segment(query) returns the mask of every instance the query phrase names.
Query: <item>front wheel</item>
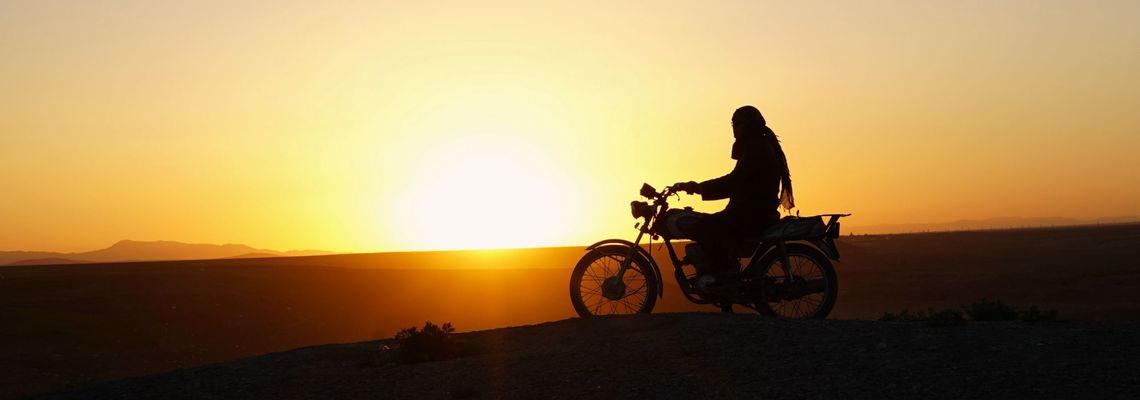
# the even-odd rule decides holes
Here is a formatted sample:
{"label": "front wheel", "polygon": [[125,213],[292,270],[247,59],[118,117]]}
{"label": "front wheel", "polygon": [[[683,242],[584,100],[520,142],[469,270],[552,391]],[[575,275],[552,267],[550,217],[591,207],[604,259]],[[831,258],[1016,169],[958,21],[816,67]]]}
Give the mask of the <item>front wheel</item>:
{"label": "front wheel", "polygon": [[618,280],[617,275],[621,265],[630,255],[632,249],[622,246],[603,246],[591,250],[581,259],[573,270],[570,282],[570,297],[574,308],[580,317],[650,313],[654,307],[657,297],[657,283],[648,261],[641,257],[633,249],[633,258],[622,278]]}
{"label": "front wheel", "polygon": [[838,279],[833,266],[824,254],[811,246],[799,243],[795,243],[787,245],[787,254],[790,277],[784,272],[783,259],[776,250],[768,254],[757,265],[759,269],[755,277],[763,283],[763,293],[764,299],[756,303],[755,307],[761,314],[770,315],[788,319],[823,319],[829,314],[836,302],[838,290]]}

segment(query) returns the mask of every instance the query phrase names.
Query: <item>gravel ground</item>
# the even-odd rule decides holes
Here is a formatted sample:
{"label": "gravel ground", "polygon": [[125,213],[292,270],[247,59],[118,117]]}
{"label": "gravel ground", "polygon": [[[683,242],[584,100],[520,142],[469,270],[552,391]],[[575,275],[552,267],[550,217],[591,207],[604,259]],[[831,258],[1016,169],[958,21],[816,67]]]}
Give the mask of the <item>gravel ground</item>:
{"label": "gravel ground", "polygon": [[693,398],[846,399],[920,398],[929,399],[996,398],[1140,399],[1140,322],[974,322],[958,327],[932,327],[924,323],[864,321],[781,321],[743,314],[734,315],[693,313],[569,320],[461,334],[460,339],[485,349],[483,355],[415,365],[396,365],[385,362],[378,342],[318,346],[74,389],[38,397],[45,399],[278,399],[338,398],[355,399],[417,398],[432,399],[483,398],[638,398],[671,399]]}

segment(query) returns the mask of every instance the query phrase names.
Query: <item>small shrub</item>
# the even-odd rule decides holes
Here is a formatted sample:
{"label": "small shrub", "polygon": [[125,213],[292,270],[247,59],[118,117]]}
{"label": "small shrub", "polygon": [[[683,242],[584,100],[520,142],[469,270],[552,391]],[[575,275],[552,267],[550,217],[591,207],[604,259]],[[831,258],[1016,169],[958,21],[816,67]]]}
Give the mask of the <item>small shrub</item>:
{"label": "small shrub", "polygon": [[946,309],[936,312],[932,307],[926,311],[912,312],[906,309],[898,313],[885,312],[879,321],[927,322],[932,326],[955,326],[964,324],[968,321],[1051,321],[1057,318],[1057,310],[1040,310],[1036,304],[1023,311],[1007,305],[1000,301],[992,301],[984,298],[976,302],[961,306],[961,311],[954,309]]}
{"label": "small shrub", "polygon": [[926,319],[928,324],[931,326],[957,326],[964,325],[966,321],[962,312],[955,309],[947,309],[929,313]]}
{"label": "small shrub", "polygon": [[452,335],[454,328],[449,322],[439,326],[427,321],[422,329],[411,327],[403,329],[396,334],[395,338],[398,342],[394,356],[394,361],[402,364],[444,360],[463,356],[471,353],[470,348],[457,340]]}
{"label": "small shrub", "polygon": [[1016,320],[1018,316],[1018,311],[1012,307],[1007,305],[1000,301],[992,301],[984,298],[976,302],[967,305],[963,305],[962,308],[972,321],[1009,321]]}

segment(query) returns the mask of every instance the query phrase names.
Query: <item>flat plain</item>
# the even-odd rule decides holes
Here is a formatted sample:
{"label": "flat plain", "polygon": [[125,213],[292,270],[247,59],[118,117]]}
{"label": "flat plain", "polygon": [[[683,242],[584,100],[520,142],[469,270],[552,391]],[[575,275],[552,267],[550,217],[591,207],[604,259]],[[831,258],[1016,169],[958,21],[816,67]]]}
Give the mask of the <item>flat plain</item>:
{"label": "flat plain", "polygon": [[[391,337],[398,329],[431,321],[452,323],[462,332],[563,320],[574,316],[567,294],[569,271],[584,251],[581,247],[489,251],[363,254],[219,260],[0,267],[0,371],[0,397],[12,398],[322,344],[363,342]],[[1032,305],[1057,310],[1065,320],[1136,320],[1140,314],[1140,226],[1133,224],[1039,229],[856,236],[841,237],[840,295],[831,318],[875,320],[885,312],[957,307],[986,297],[1020,307]],[[665,292],[655,312],[715,311],[710,307],[687,304],[675,287],[664,249],[653,249],[665,272]]]}

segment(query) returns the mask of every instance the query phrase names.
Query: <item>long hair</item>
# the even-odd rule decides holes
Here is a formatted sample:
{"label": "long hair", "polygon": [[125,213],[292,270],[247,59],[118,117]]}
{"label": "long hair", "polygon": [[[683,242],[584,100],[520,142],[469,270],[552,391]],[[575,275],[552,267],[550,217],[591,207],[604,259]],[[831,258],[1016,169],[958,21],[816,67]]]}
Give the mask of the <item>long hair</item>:
{"label": "long hair", "polygon": [[777,170],[780,180],[780,206],[789,211],[795,206],[790,172],[785,154],[777,136],[766,124],[766,120],[758,109],[749,105],[737,108],[732,117],[732,124],[735,132],[738,136],[742,134],[759,138],[768,142],[775,152],[778,163]]}

